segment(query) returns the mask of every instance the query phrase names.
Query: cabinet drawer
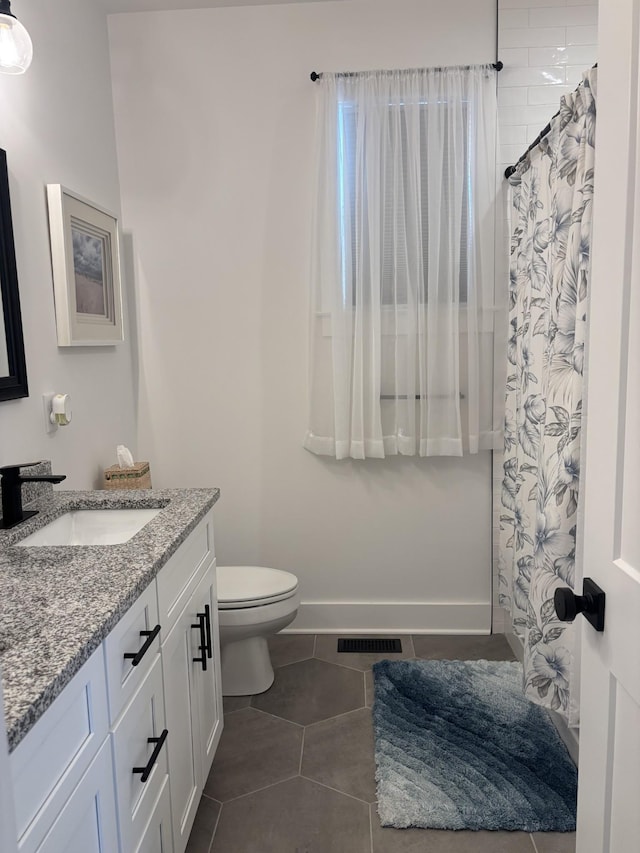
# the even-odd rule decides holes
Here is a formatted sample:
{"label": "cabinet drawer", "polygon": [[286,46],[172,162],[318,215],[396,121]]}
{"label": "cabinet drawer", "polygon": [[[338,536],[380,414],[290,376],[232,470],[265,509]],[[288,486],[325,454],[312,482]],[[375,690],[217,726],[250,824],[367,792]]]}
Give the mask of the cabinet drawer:
{"label": "cabinet drawer", "polygon": [[[116,814],[111,756],[109,743],[105,742],[40,845],[36,848],[38,853],[112,853],[119,851],[116,827]],[[20,853],[25,849],[21,846]]]}
{"label": "cabinet drawer", "polygon": [[166,778],[150,819],[144,831],[139,844],[135,849],[135,853],[173,853],[173,849],[169,782]]}
{"label": "cabinet drawer", "polygon": [[[152,665],[159,651],[159,633],[154,637],[153,632],[158,624],[158,611],[155,581],[143,593],[110,633],[104,643],[109,703],[110,721],[113,725],[124,707],[130,700]],[[137,658],[125,657],[137,653]]]}
{"label": "cabinet drawer", "polygon": [[[134,851],[144,832],[168,773],[167,744],[148,743],[150,738],[161,738],[165,725],[162,676],[160,656],[156,655],[155,661],[135,694],[121,715],[113,731],[113,747],[121,850]],[[154,752],[158,754],[146,781],[141,781],[144,777],[133,769],[148,766]]]}
{"label": "cabinet drawer", "polygon": [[160,571],[157,578],[159,617],[162,627],[162,639],[166,638],[173,625],[196,587],[202,573],[214,558],[213,516],[210,511]]}
{"label": "cabinet drawer", "polygon": [[50,826],[95,756],[108,733],[106,682],[102,646],[93,654],[10,756],[18,837],[21,851],[35,850],[45,828]]}

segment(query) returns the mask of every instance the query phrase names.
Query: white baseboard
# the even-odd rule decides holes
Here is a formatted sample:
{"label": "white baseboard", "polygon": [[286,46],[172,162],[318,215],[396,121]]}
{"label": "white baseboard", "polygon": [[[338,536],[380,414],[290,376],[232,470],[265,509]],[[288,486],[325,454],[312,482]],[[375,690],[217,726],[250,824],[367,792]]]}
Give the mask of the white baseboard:
{"label": "white baseboard", "polygon": [[491,603],[438,603],[422,602],[400,603],[344,602],[309,602],[301,604],[296,619],[283,633],[368,633],[385,634],[396,633],[429,634],[489,634],[491,630]]}

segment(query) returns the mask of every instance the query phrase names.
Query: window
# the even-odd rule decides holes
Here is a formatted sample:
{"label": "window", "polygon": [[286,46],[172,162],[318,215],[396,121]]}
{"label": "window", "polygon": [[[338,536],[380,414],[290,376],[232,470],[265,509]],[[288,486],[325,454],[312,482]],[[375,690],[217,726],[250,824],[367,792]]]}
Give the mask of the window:
{"label": "window", "polygon": [[487,65],[468,68],[432,69],[323,76],[319,92],[316,211],[312,263],[310,415],[304,446],[314,453],[358,459],[390,455],[456,455],[494,446],[497,434],[493,424],[493,285],[496,93],[494,69]]}
{"label": "window", "polygon": [[[407,289],[411,286],[405,253],[398,250],[398,241],[406,235],[407,223],[419,222],[418,245],[422,258],[422,276],[428,275],[429,265],[429,157],[441,157],[443,182],[438,191],[440,198],[439,218],[448,221],[452,214],[454,182],[448,178],[455,159],[450,153],[453,120],[446,115],[452,107],[444,99],[433,102],[421,102],[418,109],[419,133],[417,143],[419,159],[419,174],[411,175],[411,155],[409,151],[407,110],[403,103],[390,103],[386,105],[389,132],[375,155],[380,159],[382,197],[380,207],[382,245],[381,298],[382,305],[407,304]],[[338,148],[340,208],[340,230],[344,292],[351,291],[353,302],[356,298],[356,289],[353,285],[359,263],[364,265],[363,274],[370,275],[368,255],[361,253],[361,226],[359,221],[362,211],[357,208],[358,195],[356,160],[358,141],[358,108],[353,102],[339,102],[338,107]],[[459,301],[466,304],[468,287],[467,259],[471,250],[472,234],[470,211],[473,204],[469,143],[471,132],[467,103],[461,105],[462,120],[466,131],[460,136],[463,146],[463,181],[457,189],[460,204],[459,247]],[[430,139],[429,128],[430,116],[443,130],[439,139]],[[351,287],[347,287],[345,258],[349,255],[355,260],[350,269]],[[428,287],[418,288],[417,296],[420,301],[428,301]],[[410,182],[417,178],[418,193],[414,194]],[[365,151],[363,159],[370,155]]]}

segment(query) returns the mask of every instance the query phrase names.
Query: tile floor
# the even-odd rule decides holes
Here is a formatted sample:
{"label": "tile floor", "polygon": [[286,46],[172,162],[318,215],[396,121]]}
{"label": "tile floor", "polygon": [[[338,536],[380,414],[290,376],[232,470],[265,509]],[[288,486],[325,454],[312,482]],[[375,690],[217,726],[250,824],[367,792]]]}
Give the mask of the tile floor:
{"label": "tile floor", "polygon": [[402,655],[337,654],[337,635],[277,635],[269,642],[277,679],[269,691],[258,696],[225,699],[225,729],[204,791],[186,853],[575,853],[575,837],[571,834],[508,832],[452,832],[432,830],[397,830],[380,827],[375,804],[373,737],[370,708],[373,700],[372,663],[385,657],[436,659],[515,659],[503,636],[402,636]]}

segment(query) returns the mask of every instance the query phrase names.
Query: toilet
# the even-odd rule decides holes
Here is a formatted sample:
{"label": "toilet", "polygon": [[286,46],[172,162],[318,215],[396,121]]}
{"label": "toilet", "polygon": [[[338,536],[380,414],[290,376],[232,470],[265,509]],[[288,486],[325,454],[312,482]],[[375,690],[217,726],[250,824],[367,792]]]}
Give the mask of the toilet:
{"label": "toilet", "polygon": [[289,572],[260,566],[218,566],[217,571],[217,584],[222,676],[222,691],[224,696],[246,696],[264,692],[273,684],[274,674],[268,649],[267,638],[290,624],[295,617],[299,606],[298,581],[296,576]]}

